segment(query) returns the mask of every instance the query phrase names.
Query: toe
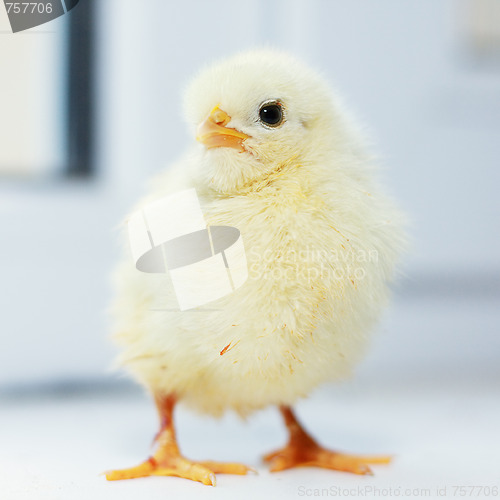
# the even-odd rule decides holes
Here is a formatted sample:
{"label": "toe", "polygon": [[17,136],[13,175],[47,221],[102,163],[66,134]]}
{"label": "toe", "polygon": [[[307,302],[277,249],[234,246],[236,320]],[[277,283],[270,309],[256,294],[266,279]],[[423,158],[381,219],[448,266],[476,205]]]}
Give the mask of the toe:
{"label": "toe", "polygon": [[105,473],[106,478],[108,481],[112,481],[138,478],[142,477],[146,477],[152,474],[154,467],[150,461],[146,461],[141,464],[137,466],[129,468],[109,471]]}
{"label": "toe", "polygon": [[243,464],[237,463],[227,463],[212,461],[204,461],[200,463],[201,465],[208,468],[215,473],[231,474],[236,475],[245,475],[249,472],[256,472],[254,469]]}
{"label": "toe", "polygon": [[[214,472],[210,468],[198,463],[193,463],[187,460],[183,459],[178,462],[172,473],[157,474],[160,475],[172,475],[200,482],[203,484],[215,486],[216,484],[216,480]],[[169,469],[165,469],[165,471],[169,471]]]}
{"label": "toe", "polygon": [[330,452],[325,450],[306,465],[330,469],[362,475],[371,475],[373,474],[368,464],[361,458],[355,456],[343,454],[342,453]]}
{"label": "toe", "polygon": [[392,457],[390,456],[362,456],[364,457],[360,457],[365,463],[372,464],[388,464],[392,461]]}

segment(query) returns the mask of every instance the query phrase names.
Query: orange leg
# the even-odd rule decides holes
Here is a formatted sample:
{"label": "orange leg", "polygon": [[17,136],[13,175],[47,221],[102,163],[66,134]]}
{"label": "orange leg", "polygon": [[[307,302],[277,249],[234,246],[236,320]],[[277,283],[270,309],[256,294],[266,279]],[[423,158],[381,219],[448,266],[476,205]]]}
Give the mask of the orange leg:
{"label": "orange leg", "polygon": [[175,476],[198,481],[206,485],[216,486],[215,473],[244,474],[253,469],[241,464],[235,463],[223,463],[211,461],[194,462],[187,459],[181,455],[177,444],[173,419],[173,411],[175,404],[174,395],[155,399],[160,419],[160,429],[155,439],[158,445],[157,450],[152,457],[135,467],[107,472],[105,477],[110,481],[151,476]]}
{"label": "orange leg", "polygon": [[315,440],[303,429],[290,408],[284,406],[279,408],[282,414],[289,433],[289,442],[285,447],[264,457],[265,462],[270,462],[272,472],[279,471],[299,466],[310,466],[350,472],[357,474],[373,474],[368,464],[387,464],[392,459],[388,456],[361,456],[346,454],[328,450],[317,444]]}

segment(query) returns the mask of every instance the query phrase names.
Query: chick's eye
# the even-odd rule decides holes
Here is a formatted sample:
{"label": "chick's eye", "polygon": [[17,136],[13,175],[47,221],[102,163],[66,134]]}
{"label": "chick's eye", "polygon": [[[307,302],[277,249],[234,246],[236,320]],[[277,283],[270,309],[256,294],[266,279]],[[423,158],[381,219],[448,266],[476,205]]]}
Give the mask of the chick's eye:
{"label": "chick's eye", "polygon": [[262,106],[259,111],[259,115],[261,122],[268,126],[272,127],[276,127],[280,125],[283,121],[283,112],[282,107],[280,103],[272,102],[274,103],[267,103]]}

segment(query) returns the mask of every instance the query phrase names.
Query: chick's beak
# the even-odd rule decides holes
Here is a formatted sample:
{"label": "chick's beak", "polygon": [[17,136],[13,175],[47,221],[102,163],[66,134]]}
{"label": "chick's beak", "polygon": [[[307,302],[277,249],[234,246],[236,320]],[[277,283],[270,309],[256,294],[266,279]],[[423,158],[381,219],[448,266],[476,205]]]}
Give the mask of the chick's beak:
{"label": "chick's beak", "polygon": [[240,151],[244,151],[243,142],[250,137],[242,132],[235,129],[226,127],[231,118],[225,111],[216,106],[202,123],[198,127],[196,139],[203,144],[209,149],[219,147],[229,147],[234,148]]}

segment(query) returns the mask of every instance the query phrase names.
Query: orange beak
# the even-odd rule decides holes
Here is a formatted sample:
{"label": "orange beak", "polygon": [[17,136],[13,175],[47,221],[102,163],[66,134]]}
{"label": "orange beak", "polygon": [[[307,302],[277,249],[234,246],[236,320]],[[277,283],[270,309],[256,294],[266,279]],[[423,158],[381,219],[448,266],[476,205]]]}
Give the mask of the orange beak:
{"label": "orange beak", "polygon": [[229,128],[225,126],[232,119],[227,113],[216,106],[205,120],[198,127],[196,139],[203,144],[209,149],[219,147],[229,147],[237,149],[240,151],[246,151],[242,143],[251,136],[249,136],[233,128]]}

